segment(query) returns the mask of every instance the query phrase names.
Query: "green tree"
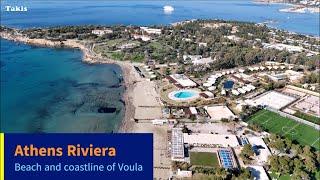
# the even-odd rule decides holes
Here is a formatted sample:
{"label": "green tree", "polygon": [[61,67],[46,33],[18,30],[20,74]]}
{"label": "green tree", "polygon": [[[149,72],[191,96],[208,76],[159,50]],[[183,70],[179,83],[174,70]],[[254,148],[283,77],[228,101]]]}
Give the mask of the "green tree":
{"label": "green tree", "polygon": [[292,140],[288,139],[290,138],[285,138],[284,142],[285,140],[286,149],[289,150],[292,148]]}
{"label": "green tree", "polygon": [[249,157],[254,155],[254,150],[253,152],[252,145],[251,144],[248,144],[244,145],[244,146],[241,152],[242,153],[248,156],[249,156]]}
{"label": "green tree", "polygon": [[316,156],[317,162],[320,166],[320,151],[316,151]]}
{"label": "green tree", "polygon": [[284,152],[286,146],[282,139],[281,138],[277,138],[276,140],[270,142],[270,147],[274,148],[281,152]]}
{"label": "green tree", "polygon": [[293,173],[291,178],[294,180],[309,180],[310,178],[309,174],[303,170],[301,169],[295,169]]}
{"label": "green tree", "polygon": [[274,155],[270,156],[269,157],[269,161],[268,159],[270,166],[270,170],[274,172],[279,172],[280,170],[279,162],[278,160],[278,156]]}
{"label": "green tree", "polygon": [[308,171],[313,173],[316,172],[317,169],[315,160],[313,158],[309,157],[307,157],[304,162],[305,162],[305,167],[307,171],[308,169]]}
{"label": "green tree", "polygon": [[296,169],[301,169],[304,165],[303,161],[302,161],[298,158],[294,158],[293,162],[295,170]]}
{"label": "green tree", "polygon": [[241,151],[240,156],[245,164],[249,164],[251,161],[251,156],[255,155],[254,154],[254,152],[252,148],[251,144],[246,144]]}
{"label": "green tree", "polygon": [[308,145],[304,147],[303,150],[303,156],[306,157],[314,158],[314,155],[312,151],[310,145],[309,147]]}
{"label": "green tree", "polygon": [[252,179],[251,173],[250,173],[249,169],[245,168],[241,168],[240,171],[240,173],[237,179],[244,179],[249,180],[247,179]]}
{"label": "green tree", "polygon": [[282,156],[278,158],[278,160],[280,168],[280,172],[284,174],[288,174],[291,170],[291,168],[292,164],[289,157],[287,156]]}
{"label": "green tree", "polygon": [[217,170],[216,168],[215,175],[223,179],[227,179],[226,178],[228,174],[226,170],[222,168],[218,168]]}
{"label": "green tree", "polygon": [[166,75],[170,75],[171,73],[171,69],[170,68],[166,68],[165,73]]}
{"label": "green tree", "polygon": [[274,141],[278,139],[278,136],[275,134],[271,134],[269,138],[270,138],[271,141]]}
{"label": "green tree", "polygon": [[188,128],[185,124],[182,129],[182,132],[185,133],[191,133],[191,130],[189,129]]}
{"label": "green tree", "polygon": [[296,155],[301,154],[303,151],[300,145],[298,144],[292,144],[291,150],[292,149]]}

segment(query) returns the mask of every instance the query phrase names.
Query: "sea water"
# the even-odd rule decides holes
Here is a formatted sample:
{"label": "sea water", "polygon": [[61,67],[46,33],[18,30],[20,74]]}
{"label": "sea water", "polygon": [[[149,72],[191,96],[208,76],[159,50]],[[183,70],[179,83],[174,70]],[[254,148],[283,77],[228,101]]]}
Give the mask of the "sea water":
{"label": "sea water", "polygon": [[[121,68],[116,65],[91,65],[81,62],[82,54],[79,50],[65,49],[40,48],[8,41],[1,40],[1,106],[1,129],[5,132],[109,132],[117,129],[124,113],[124,104],[121,100],[122,94],[124,89],[122,85]],[[112,112],[98,112],[102,108],[106,109],[110,108],[115,110]]]}

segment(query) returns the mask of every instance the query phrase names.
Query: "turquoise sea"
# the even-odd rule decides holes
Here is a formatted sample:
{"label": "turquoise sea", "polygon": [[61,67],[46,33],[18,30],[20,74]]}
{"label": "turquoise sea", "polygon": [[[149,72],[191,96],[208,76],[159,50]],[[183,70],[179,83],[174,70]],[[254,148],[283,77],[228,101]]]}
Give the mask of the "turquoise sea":
{"label": "turquoise sea", "polygon": [[[38,48],[3,40],[1,40],[1,127],[6,132],[108,132],[117,129],[124,113],[124,105],[121,99],[123,91],[121,72],[120,66],[112,65],[89,65],[81,62],[82,53],[78,50],[64,49]],[[110,113],[98,113],[105,108],[109,108],[114,111]]]}
{"label": "turquoise sea", "polygon": [[[120,100],[124,89],[121,83],[121,69],[115,65],[88,65],[81,62],[82,54],[79,50],[42,48],[1,40],[1,130],[7,132],[110,132],[117,129],[124,113],[124,103]],[[260,22],[269,22],[269,26],[305,34],[319,35],[319,14],[304,14],[282,13],[277,10],[287,6],[283,4],[275,4],[269,5],[252,3],[248,0],[239,0],[175,1],[112,1],[94,0],[90,1],[78,0],[30,0],[26,1],[20,0],[3,0],[1,4],[1,25],[22,28],[68,25],[97,24],[110,25],[114,24],[137,25],[167,24],[188,19],[221,19]],[[4,12],[5,5],[22,5],[28,8],[28,12]],[[172,5],[175,9],[170,15],[163,12],[163,5]]]}

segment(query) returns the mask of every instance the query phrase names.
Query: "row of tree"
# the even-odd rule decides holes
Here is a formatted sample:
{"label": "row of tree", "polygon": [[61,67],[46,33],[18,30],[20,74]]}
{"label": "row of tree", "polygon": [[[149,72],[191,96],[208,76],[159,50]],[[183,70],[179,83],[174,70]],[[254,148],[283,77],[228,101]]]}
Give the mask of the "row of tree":
{"label": "row of tree", "polygon": [[309,146],[302,146],[298,144],[294,144],[291,140],[287,138],[283,138],[279,136],[273,134],[269,137],[269,141],[268,143],[269,147],[275,151],[274,155],[269,157],[269,167],[271,171],[276,172],[283,174],[292,174],[293,179],[320,179],[320,151],[313,149]]}

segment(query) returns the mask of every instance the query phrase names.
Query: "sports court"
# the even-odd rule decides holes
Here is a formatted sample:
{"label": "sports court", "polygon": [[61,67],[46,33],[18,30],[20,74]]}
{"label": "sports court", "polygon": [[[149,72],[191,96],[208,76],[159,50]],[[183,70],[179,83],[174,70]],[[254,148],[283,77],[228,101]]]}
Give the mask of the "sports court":
{"label": "sports court", "polygon": [[235,167],[234,159],[233,158],[233,154],[231,150],[227,149],[219,149],[218,151],[220,163],[222,167],[227,169],[231,169]]}
{"label": "sports court", "polygon": [[247,122],[247,123],[252,124],[258,124],[268,132],[277,134],[290,138],[291,140],[295,140],[301,144],[304,145],[309,145],[315,147],[316,149],[320,149],[320,142],[319,131],[307,125],[299,123],[291,119],[284,117],[281,116],[276,113],[266,110],[261,110],[252,116]]}
{"label": "sports court", "polygon": [[249,101],[249,103],[255,106],[261,105],[264,106],[268,106],[274,109],[276,109],[278,110],[282,108],[296,100],[296,98],[291,96],[286,95],[275,91],[269,91],[256,97]]}

